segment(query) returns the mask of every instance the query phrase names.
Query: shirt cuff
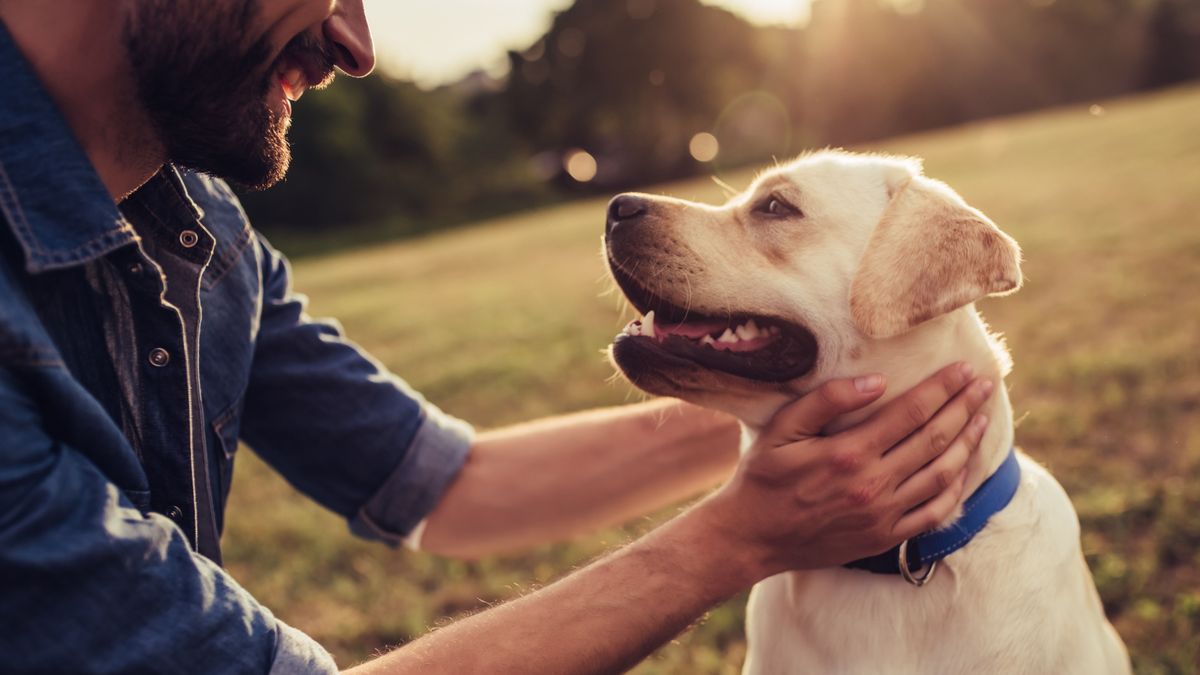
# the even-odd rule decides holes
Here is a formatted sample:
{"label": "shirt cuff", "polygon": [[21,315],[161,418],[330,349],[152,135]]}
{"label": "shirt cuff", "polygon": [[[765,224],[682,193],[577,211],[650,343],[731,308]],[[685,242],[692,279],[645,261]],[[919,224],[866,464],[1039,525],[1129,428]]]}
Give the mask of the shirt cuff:
{"label": "shirt cuff", "polygon": [[464,422],[447,415],[435,406],[426,404],[425,417],[403,459],[377,492],[358,512],[350,524],[351,532],[363,538],[382,541],[392,546],[401,546],[436,507],[445,491],[460,471],[467,458],[474,435],[473,427]]}
{"label": "shirt cuff", "polygon": [[309,636],[277,619],[278,635],[274,659],[268,675],[337,675],[339,671],[331,655]]}

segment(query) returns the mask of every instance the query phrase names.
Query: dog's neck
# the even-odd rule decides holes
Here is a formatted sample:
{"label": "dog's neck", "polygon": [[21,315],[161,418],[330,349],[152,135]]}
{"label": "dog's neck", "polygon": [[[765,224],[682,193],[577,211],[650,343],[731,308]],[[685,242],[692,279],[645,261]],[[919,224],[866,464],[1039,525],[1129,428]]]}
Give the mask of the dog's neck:
{"label": "dog's neck", "polygon": [[[926,323],[905,334],[885,340],[865,341],[856,345],[830,345],[846,355],[822,372],[822,381],[871,373],[883,373],[887,379],[887,393],[872,405],[836,419],[825,429],[831,434],[861,422],[886,403],[904,393],[943,367],[958,361],[970,363],[977,375],[991,378],[997,387],[980,412],[988,416],[990,423],[978,449],[969,460],[963,500],[973,493],[1003,462],[1013,444],[1013,414],[1002,380],[1008,369],[1008,357],[1003,347],[989,332],[973,306],[967,306]],[[760,432],[761,426],[743,421],[746,440],[752,440]],[[813,382],[810,387],[815,388],[821,382]]]}

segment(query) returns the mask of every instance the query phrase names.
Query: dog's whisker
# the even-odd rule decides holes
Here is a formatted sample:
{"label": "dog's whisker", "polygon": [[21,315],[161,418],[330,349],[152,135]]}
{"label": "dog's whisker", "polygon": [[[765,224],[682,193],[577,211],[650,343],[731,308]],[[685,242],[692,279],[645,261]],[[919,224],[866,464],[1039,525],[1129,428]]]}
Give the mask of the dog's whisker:
{"label": "dog's whisker", "polygon": [[727,182],[720,178],[719,176],[713,175],[711,178],[715,184],[719,186],[724,191],[726,199],[731,199],[741,192]]}
{"label": "dog's whisker", "polygon": [[690,314],[692,301],[692,287],[690,281],[690,274],[685,270],[683,274],[685,285],[686,299],[685,297],[684,318],[685,323]]}

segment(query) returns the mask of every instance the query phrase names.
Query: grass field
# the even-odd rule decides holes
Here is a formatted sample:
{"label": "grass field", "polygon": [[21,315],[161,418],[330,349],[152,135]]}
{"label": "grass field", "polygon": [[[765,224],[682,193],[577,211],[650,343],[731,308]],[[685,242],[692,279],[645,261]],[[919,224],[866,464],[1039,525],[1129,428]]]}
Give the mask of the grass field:
{"label": "grass field", "polygon": [[[1139,673],[1198,673],[1200,652],[1200,87],[1146,96],[992,122],[881,143],[864,148],[924,156],[928,174],[946,180],[1021,242],[1026,253],[1026,288],[1011,298],[986,302],[982,310],[995,328],[1006,333],[1017,367],[1008,382],[1019,420],[1018,441],[1031,455],[1051,468],[1070,493],[1083,521],[1083,545],[1109,614],[1130,647]],[[604,202],[599,199],[513,216],[433,237],[301,261],[296,268],[298,288],[311,296],[314,314],[338,316],[350,334],[444,409],[485,427],[638,398],[622,383],[613,383],[600,351],[622,324],[620,302],[605,290],[599,248]],[[225,541],[230,571],[282,618],[316,636],[346,667],[380,649],[406,642],[442,621],[543,585],[654,525],[655,519],[516,557],[467,564],[390,550],[353,540],[342,522],[305,501],[246,452],[240,459]],[[734,599],[639,668],[639,673],[736,673],[743,657],[742,599]],[[718,202],[720,190],[707,179],[657,189],[678,196]],[[723,178],[744,187],[751,174],[732,174]]]}

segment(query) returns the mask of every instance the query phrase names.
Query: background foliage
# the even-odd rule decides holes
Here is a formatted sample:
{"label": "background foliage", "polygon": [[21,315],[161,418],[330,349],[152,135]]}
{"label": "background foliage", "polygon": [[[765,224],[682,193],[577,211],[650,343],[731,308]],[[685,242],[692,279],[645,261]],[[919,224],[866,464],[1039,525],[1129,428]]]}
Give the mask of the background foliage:
{"label": "background foliage", "polygon": [[[1017,295],[981,305],[994,328],[1006,333],[1017,367],[1007,382],[1019,420],[1017,441],[1064,483],[1082,518],[1084,550],[1108,612],[1130,647],[1138,673],[1194,674],[1200,671],[1200,360],[1196,347],[1200,329],[1200,88],[1193,87],[1001,120],[870,144],[866,148],[924,156],[928,174],[947,181],[1020,241],[1026,253],[1026,287]],[[621,304],[607,289],[598,253],[605,202],[600,198],[526,212],[411,241],[302,260],[296,268],[299,289],[312,295],[314,313],[339,316],[351,335],[444,408],[483,427],[547,414],[627,401],[634,396],[624,383],[614,381],[600,351],[623,324]],[[264,603],[333,650],[343,667],[420,635],[430,626],[550,582],[671,514],[519,556],[469,564],[391,550],[350,539],[344,524],[295,493],[245,450],[238,462],[225,542],[227,567]],[[702,623],[638,668],[639,673],[738,673],[744,650],[742,597],[715,609]],[[719,202],[718,186],[704,178],[651,188],[681,197]],[[747,186],[749,172],[726,176],[737,187]]]}
{"label": "background foliage", "polygon": [[[344,77],[328,91],[308,96],[296,109],[293,133],[295,163],[287,182],[266,193],[246,195],[246,204],[256,223],[296,253],[426,231],[536,204],[732,168],[813,147],[854,143],[994,116],[1095,99],[1172,84],[1200,75],[1200,4],[1194,0],[814,0],[811,21],[803,28],[762,28],[696,0],[579,0],[556,16],[544,38],[509,57],[510,75],[496,81],[481,72],[433,92],[379,75],[357,82]],[[573,149],[585,149],[599,160],[595,180],[584,186],[563,175],[562,158]],[[699,163],[688,154],[688,140],[701,131],[715,134],[722,151],[712,164]]]}

